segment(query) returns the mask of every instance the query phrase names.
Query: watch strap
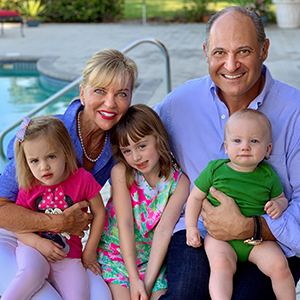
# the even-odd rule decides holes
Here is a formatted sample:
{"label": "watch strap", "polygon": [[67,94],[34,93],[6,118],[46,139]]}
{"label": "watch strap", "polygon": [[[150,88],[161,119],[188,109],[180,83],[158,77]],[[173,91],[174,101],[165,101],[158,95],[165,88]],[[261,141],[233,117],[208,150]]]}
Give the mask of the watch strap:
{"label": "watch strap", "polygon": [[262,229],[261,220],[259,215],[252,215],[254,222],[254,231],[253,240],[262,240],[261,233],[262,233]]}
{"label": "watch strap", "polygon": [[254,222],[254,234],[252,238],[244,240],[244,243],[251,245],[257,245],[261,243],[262,242],[262,238],[261,235],[262,229],[261,220],[259,215],[252,215],[251,217],[253,218]]}

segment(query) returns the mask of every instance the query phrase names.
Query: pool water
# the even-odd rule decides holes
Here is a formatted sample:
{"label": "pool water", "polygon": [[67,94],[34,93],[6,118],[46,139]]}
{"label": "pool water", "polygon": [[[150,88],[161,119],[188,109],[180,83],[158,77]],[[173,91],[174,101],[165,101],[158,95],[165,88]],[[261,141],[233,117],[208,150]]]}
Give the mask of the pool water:
{"label": "pool water", "polygon": [[[1,99],[0,122],[0,132],[7,128],[7,127],[21,119],[29,112],[36,108],[40,103],[44,101],[62,88],[62,86],[58,86],[50,85],[39,73],[36,69],[26,70],[17,69],[13,70],[0,69],[0,94]],[[69,92],[38,113],[37,115],[45,115],[63,113],[72,100],[79,95],[79,88],[74,88]],[[10,140],[14,135],[17,128],[5,136],[4,143],[4,147],[5,153],[8,144]],[[0,162],[0,172],[3,170],[4,162]]]}

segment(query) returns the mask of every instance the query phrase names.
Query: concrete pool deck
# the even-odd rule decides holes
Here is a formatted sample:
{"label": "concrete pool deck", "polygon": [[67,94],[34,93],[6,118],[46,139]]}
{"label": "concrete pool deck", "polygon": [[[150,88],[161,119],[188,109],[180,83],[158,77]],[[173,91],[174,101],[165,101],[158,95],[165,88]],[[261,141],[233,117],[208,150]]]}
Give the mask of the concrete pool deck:
{"label": "concrete pool deck", "polygon": [[[0,61],[21,58],[49,58],[45,68],[50,65],[48,72],[61,79],[70,80],[80,77],[87,61],[98,51],[107,48],[115,48],[120,50],[136,40],[145,37],[157,38],[167,48],[170,58],[171,82],[172,89],[190,79],[207,75],[208,71],[201,44],[205,41],[205,24],[162,24],[148,23],[144,25],[139,22],[134,23],[122,22],[113,24],[41,24],[36,28],[24,26],[25,37],[21,38],[19,24],[5,23],[4,35],[0,35]],[[279,29],[276,24],[267,24],[265,29],[270,42],[269,56],[265,63],[270,70],[274,78],[300,89],[300,28],[294,29]],[[134,96],[133,102],[143,102],[151,106],[158,102],[162,101],[166,93],[165,89],[164,66],[163,56],[159,48],[147,43],[138,46],[126,54],[138,64],[140,82],[144,82],[147,89]],[[300,300],[300,284],[297,288],[297,300]],[[143,98],[143,93],[148,95]]]}
{"label": "concrete pool deck", "polygon": [[[87,61],[98,51],[107,48],[114,48],[121,50],[134,41],[144,37],[152,37],[164,44],[168,51],[170,57],[171,83],[172,89],[190,79],[206,75],[208,70],[201,44],[205,41],[205,24],[159,24],[151,23],[144,25],[137,23],[127,23],[104,24],[41,24],[37,27],[24,27],[25,38],[21,38],[19,24],[5,23],[4,35],[0,35],[0,60],[7,60],[21,58],[29,59],[43,57],[43,68],[52,76],[62,79],[71,80],[80,77]],[[296,87],[300,89],[300,29],[279,29],[276,24],[267,24],[266,33],[271,42],[268,58],[265,63],[269,68],[274,78]],[[144,43],[126,53],[138,64],[140,81],[153,79],[153,85],[149,86],[148,91],[152,95],[145,100],[146,104],[152,105],[162,100],[166,94],[165,87],[163,54],[155,44]]]}

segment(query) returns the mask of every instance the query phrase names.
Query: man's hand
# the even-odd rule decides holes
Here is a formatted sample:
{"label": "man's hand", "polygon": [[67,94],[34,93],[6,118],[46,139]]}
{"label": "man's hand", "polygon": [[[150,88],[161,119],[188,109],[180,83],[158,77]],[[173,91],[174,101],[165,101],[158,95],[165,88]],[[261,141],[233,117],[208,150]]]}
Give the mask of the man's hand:
{"label": "man's hand", "polygon": [[89,206],[89,202],[85,201],[81,201],[81,202],[75,204],[69,208],[64,211],[61,215],[62,217],[63,215],[63,221],[62,226],[60,229],[55,232],[66,232],[75,235],[79,236],[81,239],[84,235],[84,231],[89,229],[88,225],[91,223],[93,217],[91,213],[86,213],[82,211],[83,208],[87,208]]}
{"label": "man's hand", "polygon": [[201,214],[203,219],[203,223],[207,230],[210,235],[216,239],[221,240],[227,241],[237,239],[245,239],[253,236],[254,227],[252,218],[247,218],[243,215],[233,199],[211,186],[210,191],[213,197],[217,199],[221,203],[218,207],[214,207],[206,198],[203,202],[203,208]]}

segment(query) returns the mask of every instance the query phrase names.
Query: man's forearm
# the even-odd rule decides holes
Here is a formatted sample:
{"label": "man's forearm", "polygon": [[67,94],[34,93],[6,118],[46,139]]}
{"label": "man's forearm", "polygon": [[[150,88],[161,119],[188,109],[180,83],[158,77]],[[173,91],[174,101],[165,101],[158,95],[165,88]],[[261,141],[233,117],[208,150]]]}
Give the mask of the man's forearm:
{"label": "man's forearm", "polygon": [[[243,229],[239,234],[236,238],[237,239],[242,239],[240,240],[248,239],[254,236],[254,221],[252,217],[248,217],[250,218],[246,218],[244,225],[242,227]],[[274,241],[276,240],[268,226],[267,222],[266,221],[263,217],[260,217],[261,221],[262,228],[261,235],[263,240],[269,240]]]}
{"label": "man's forearm", "polygon": [[276,239],[272,233],[266,221],[263,217],[260,217],[262,226],[262,239],[265,240],[276,241]]}

